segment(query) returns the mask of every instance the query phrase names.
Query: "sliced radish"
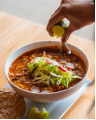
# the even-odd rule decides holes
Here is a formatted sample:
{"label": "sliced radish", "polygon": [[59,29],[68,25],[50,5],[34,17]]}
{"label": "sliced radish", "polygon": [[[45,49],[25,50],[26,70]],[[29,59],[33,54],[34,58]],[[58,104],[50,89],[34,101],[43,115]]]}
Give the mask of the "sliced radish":
{"label": "sliced radish", "polygon": [[45,59],[45,60],[48,64],[52,64],[50,62]]}
{"label": "sliced radish", "polygon": [[59,69],[64,72],[66,72],[66,71],[63,67],[59,66]]}
{"label": "sliced radish", "polygon": [[[57,65],[60,70],[64,72],[66,72],[66,70],[64,68],[59,65]],[[45,60],[48,64],[52,64],[50,62],[45,59]]]}
{"label": "sliced radish", "polygon": [[71,70],[75,69],[73,64],[71,63],[67,63],[66,68],[73,69]]}
{"label": "sliced radish", "polygon": [[66,68],[73,69],[74,69],[74,68],[67,66],[66,67]]}
{"label": "sliced radish", "polygon": [[67,66],[65,67],[73,70],[75,68],[70,67],[66,65]]}

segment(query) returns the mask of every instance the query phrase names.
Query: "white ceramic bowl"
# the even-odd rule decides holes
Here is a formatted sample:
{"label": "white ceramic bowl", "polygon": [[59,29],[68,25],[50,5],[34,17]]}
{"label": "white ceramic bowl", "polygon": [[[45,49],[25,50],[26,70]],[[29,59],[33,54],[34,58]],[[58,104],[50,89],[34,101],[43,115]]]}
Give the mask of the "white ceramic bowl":
{"label": "white ceramic bowl", "polygon": [[12,54],[9,57],[6,62],[5,67],[5,74],[8,81],[12,88],[18,93],[26,98],[30,99],[34,101],[43,102],[52,102],[61,100],[73,94],[78,90],[79,90],[85,81],[89,71],[89,62],[87,56],[85,55],[83,51],[82,51],[77,47],[71,44],[68,44],[69,47],[72,51],[73,52],[77,54],[82,58],[87,69],[86,75],[85,76],[79,83],[72,87],[68,89],[57,92],[49,93],[32,93],[31,91],[27,91],[18,87],[11,82],[8,75],[8,71],[11,64],[18,56],[27,51],[33,50],[33,49],[42,47],[47,46],[61,46],[61,42],[57,41],[50,41],[46,40],[44,41],[34,42],[30,44],[28,44],[18,49]]}

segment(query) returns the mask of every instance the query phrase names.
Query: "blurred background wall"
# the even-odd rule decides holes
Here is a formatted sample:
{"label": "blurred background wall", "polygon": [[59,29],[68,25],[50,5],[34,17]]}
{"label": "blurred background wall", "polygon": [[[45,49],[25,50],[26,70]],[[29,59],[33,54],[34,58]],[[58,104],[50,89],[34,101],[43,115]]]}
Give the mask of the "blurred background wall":
{"label": "blurred background wall", "polygon": [[[51,15],[51,13],[52,15],[54,11],[59,7],[61,0],[0,0],[0,11],[3,11],[12,15],[13,15],[26,19],[42,24],[46,26]],[[95,32],[95,23],[92,24],[87,26],[79,30],[74,32],[73,34],[77,35],[81,37],[88,38],[86,39],[94,40]]]}

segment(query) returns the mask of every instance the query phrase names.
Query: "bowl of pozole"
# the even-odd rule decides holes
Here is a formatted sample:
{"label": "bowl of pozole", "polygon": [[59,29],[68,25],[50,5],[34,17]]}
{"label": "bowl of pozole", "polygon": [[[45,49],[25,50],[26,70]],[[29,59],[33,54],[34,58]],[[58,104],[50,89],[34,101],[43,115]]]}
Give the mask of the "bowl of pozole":
{"label": "bowl of pozole", "polygon": [[28,98],[34,101],[45,102],[49,102],[58,101],[70,96],[70,95],[74,94],[77,90],[79,90],[85,81],[89,71],[89,62],[87,56],[77,47],[71,44],[67,44],[68,46],[71,50],[71,54],[68,54],[67,51],[66,46],[62,52],[60,52],[61,44],[61,42],[57,41],[50,41],[46,40],[44,41],[34,42],[26,45],[18,49],[12,54],[9,57],[6,62],[5,67],[5,74],[9,83],[15,91],[26,98]]}

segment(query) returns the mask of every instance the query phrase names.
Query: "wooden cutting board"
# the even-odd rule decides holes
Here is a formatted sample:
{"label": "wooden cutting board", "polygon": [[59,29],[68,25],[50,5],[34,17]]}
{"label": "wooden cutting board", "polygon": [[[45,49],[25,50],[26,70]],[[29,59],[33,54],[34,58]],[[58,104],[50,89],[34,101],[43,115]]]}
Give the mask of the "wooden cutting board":
{"label": "wooden cutting board", "polygon": [[[12,53],[20,47],[27,44],[35,41],[46,40],[59,40],[60,42],[60,39],[56,39],[49,36],[46,30],[46,27],[40,24],[27,20],[20,18],[15,17],[3,12],[0,12],[0,86],[1,88],[8,84],[7,80],[4,74],[4,66],[7,59]],[[90,65],[90,69],[88,77],[88,79],[92,80],[92,84],[82,95],[77,101],[71,108],[71,109],[67,111],[67,113],[61,118],[66,119],[94,119],[95,117],[95,45],[94,41],[92,41],[82,38],[72,35],[71,35],[68,41],[70,43],[75,45],[85,52],[85,53],[89,59]]]}

